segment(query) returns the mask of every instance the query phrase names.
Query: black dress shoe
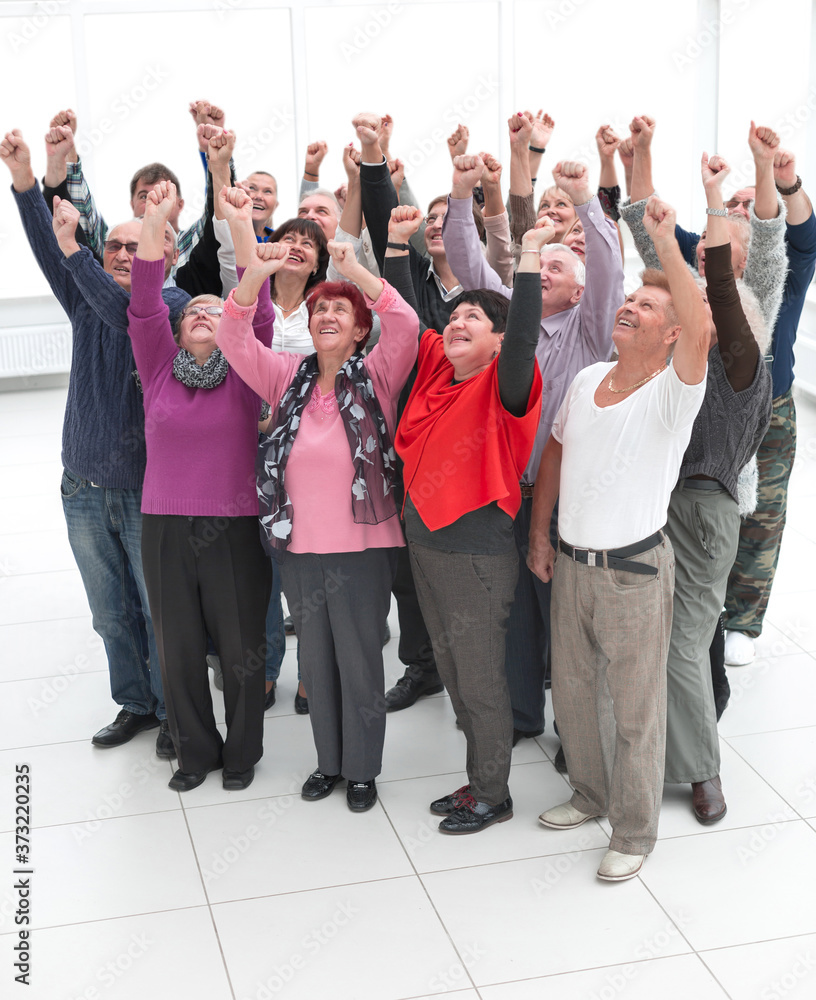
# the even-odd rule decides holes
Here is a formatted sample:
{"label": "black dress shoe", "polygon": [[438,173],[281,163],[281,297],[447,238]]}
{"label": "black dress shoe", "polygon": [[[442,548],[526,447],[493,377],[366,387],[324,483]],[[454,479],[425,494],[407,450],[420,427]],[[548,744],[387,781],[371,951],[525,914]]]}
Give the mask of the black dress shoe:
{"label": "black dress shoe", "polygon": [[224,790],[241,790],[247,788],[252,782],[254,778],[254,766],[250,766],[247,770],[240,772],[230,769],[224,768],[222,774],[222,782]]}
{"label": "black dress shoe", "polygon": [[204,770],[197,772],[185,772],[179,769],[174,774],[168,783],[168,787],[175,791],[182,792],[188,791],[197,787],[203,783],[209,773],[222,767],[221,762]]}
{"label": "black dress shoe", "polygon": [[397,711],[412,706],[421,696],[439,693],[444,689],[438,674],[429,674],[417,673],[409,668],[393,687],[385,695],[386,711]]}
{"label": "black dress shoe", "polygon": [[366,811],[374,806],[377,800],[377,790],[374,778],[369,781],[363,782],[355,782],[349,781],[347,788],[347,804],[351,810],[359,812]]}
{"label": "black dress shoe", "polygon": [[454,811],[439,824],[439,831],[448,834],[468,834],[478,832],[494,823],[505,822],[513,817],[513,803],[510,797],[500,804],[493,806],[477,801],[468,795]]}
{"label": "black dress shoe", "polygon": [[177,755],[176,750],[170,735],[168,721],[165,719],[160,722],[159,732],[156,741],[156,754],[158,758],[169,760],[175,759]]}
{"label": "black dress shoe", "polygon": [[540,729],[533,731],[525,731],[514,728],[513,737],[513,745],[515,747],[519,743],[521,739],[531,739],[543,734],[544,730]]}
{"label": "black dress shoe", "polygon": [[290,636],[296,634],[292,616],[290,615],[285,617],[283,621],[285,635]]}
{"label": "black dress shoe", "polygon": [[264,711],[266,711],[275,705],[276,701],[276,686],[273,682],[271,689],[265,694]]}
{"label": "black dress shoe", "polygon": [[298,693],[296,693],[294,701],[294,707],[297,714],[301,715],[305,715],[309,714],[308,698],[306,696],[302,696]]}
{"label": "black dress shoe", "polygon": [[307,779],[302,788],[301,794],[302,798],[309,800],[316,800],[324,798],[330,794],[342,776],[340,774],[332,775],[325,775],[317,769]]}
{"label": "black dress shoe", "polygon": [[92,737],[92,744],[99,747],[106,748],[119,746],[128,742],[140,732],[158,727],[160,723],[155,714],[141,715],[135,714],[126,710],[121,710],[112,724],[102,729]]}
{"label": "black dress shoe", "polygon": [[429,808],[431,812],[437,815],[448,815],[454,812],[456,808],[460,805],[464,798],[470,794],[470,785],[468,784],[458,789],[449,795],[442,798],[431,803]]}
{"label": "black dress shoe", "polygon": [[564,752],[563,746],[559,746],[559,748],[554,759],[554,766],[557,771],[562,774],[568,774],[568,770]]}

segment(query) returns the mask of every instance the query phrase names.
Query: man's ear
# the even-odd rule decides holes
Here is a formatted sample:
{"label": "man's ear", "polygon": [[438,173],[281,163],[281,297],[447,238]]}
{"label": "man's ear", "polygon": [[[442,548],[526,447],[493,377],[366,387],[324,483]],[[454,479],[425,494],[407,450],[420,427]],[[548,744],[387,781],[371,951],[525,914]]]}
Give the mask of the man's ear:
{"label": "man's ear", "polygon": [[576,288],[570,299],[570,303],[573,305],[577,304],[580,300],[583,294],[585,286],[576,286]]}
{"label": "man's ear", "polygon": [[184,206],[185,202],[183,198],[178,198],[177,201],[177,205],[179,212],[182,211]]}
{"label": "man's ear", "polygon": [[676,343],[680,335],[682,329],[680,325],[675,325],[667,331],[664,337],[664,343],[668,347]]}

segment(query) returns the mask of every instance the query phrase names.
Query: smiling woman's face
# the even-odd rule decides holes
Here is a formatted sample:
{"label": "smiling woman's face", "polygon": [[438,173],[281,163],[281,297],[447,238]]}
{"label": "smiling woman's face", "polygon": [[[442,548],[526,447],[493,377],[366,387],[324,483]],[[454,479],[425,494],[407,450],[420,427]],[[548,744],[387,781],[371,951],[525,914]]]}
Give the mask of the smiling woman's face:
{"label": "smiling woman's face", "polygon": [[220,312],[216,314],[208,313],[207,309],[222,309],[223,303],[221,299],[212,295],[203,295],[192,299],[183,310],[179,329],[178,340],[179,346],[198,357],[215,348],[215,337],[221,318]]}
{"label": "smiling woman's face", "polygon": [[317,354],[330,353],[334,356],[346,359],[354,353],[358,344],[365,336],[366,332],[356,325],[352,303],[346,298],[327,299],[322,297],[317,300],[312,311],[309,328]]}
{"label": "smiling woman's face", "polygon": [[492,322],[480,306],[470,303],[461,303],[452,311],[448,325],[443,332],[443,345],[446,356],[458,372],[466,370],[472,373],[489,365],[499,350],[503,337],[503,333],[494,332]]}

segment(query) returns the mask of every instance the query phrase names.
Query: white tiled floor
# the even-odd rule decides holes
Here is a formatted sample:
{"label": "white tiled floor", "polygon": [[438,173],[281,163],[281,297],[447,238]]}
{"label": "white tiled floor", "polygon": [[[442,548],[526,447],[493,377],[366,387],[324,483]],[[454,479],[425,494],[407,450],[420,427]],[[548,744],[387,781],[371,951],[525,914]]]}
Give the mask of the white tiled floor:
{"label": "white tiled floor", "polygon": [[[426,803],[463,783],[464,743],[444,694],[389,717],[379,804],[364,816],[350,814],[341,791],[322,803],[304,803],[297,791],[315,763],[309,721],[294,714],[295,651],[286,653],[278,704],[266,715],[264,757],[252,786],[243,793],[224,793],[217,775],[184,797],[166,789],[172,766],[155,758],[151,733],[115,751],[95,751],[88,738],[113,718],[103,649],[90,624],[84,592],[67,543],[58,492],[60,431],[65,389],[0,394],[0,883],[0,996],[12,996],[15,934],[13,881],[14,765],[26,761],[31,767],[33,800],[32,985],[24,995],[41,1000],[268,1000],[273,997],[346,1000],[419,1000],[448,992],[459,1000],[718,1000],[802,1000],[816,995],[816,523],[816,406],[799,399],[799,455],[792,479],[789,526],[759,657],[751,667],[731,670],[732,701],[720,725],[728,816],[712,829],[699,826],[690,813],[688,789],[666,788],[658,846],[638,879],[619,885],[600,884],[594,873],[609,836],[605,821],[562,834],[539,827],[537,813],[566,797],[567,785],[550,764],[557,743],[550,732],[516,748],[511,781],[516,817],[473,838],[441,837]],[[387,682],[400,675],[395,639],[386,649]]]}

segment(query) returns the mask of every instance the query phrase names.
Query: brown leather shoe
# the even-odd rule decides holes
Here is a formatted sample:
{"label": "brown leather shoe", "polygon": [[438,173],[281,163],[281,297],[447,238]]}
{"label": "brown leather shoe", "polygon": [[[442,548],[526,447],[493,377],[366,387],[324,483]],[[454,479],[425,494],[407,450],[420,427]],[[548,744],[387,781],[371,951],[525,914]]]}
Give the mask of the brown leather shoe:
{"label": "brown leather shoe", "polygon": [[701,824],[710,825],[722,819],[726,813],[727,809],[722,790],[720,776],[705,781],[692,783],[692,796],[693,810],[696,818]]}

